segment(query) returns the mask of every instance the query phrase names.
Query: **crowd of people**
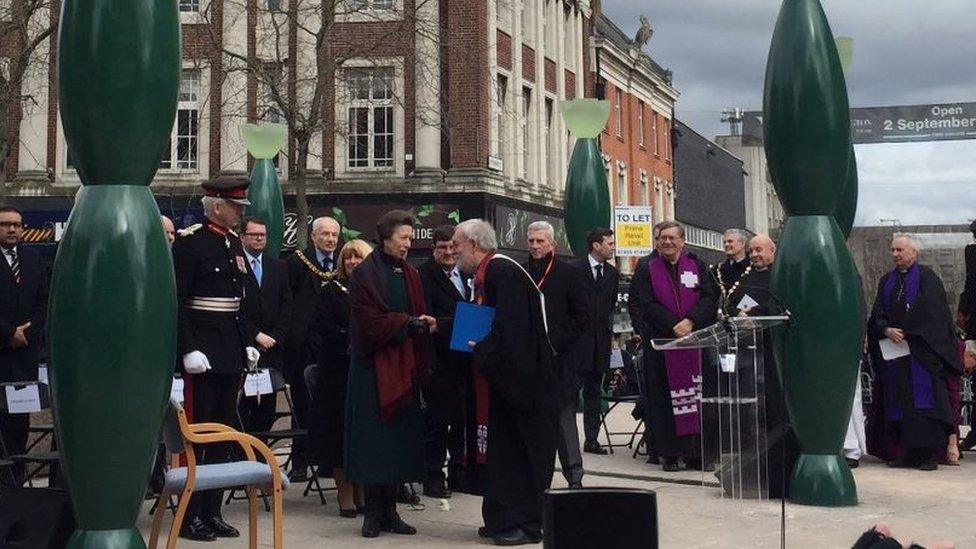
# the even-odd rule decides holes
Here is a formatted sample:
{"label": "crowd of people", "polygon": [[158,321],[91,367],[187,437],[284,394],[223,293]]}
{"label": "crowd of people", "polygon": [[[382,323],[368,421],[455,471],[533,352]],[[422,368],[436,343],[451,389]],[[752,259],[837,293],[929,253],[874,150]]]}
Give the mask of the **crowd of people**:
{"label": "crowd of people", "polygon": [[[265,368],[278,372],[291,388],[293,426],[307,429],[309,437],[296,437],[291,448],[289,478],[298,483],[316,475],[334,478],[341,517],[363,516],[362,536],[417,533],[396,512],[404,483],[421,483],[426,497],[449,498],[454,491],[481,495],[484,524],[477,533],[505,546],[540,542],[543,492],[551,485],[557,459],[569,488],[582,488],[585,470],[582,455],[608,453],[598,440],[602,401],[613,346],[643,346],[642,410],[648,461],[667,471],[713,469],[715,458],[701,426],[711,420],[701,405],[703,364],[714,357],[698,349],[660,352],[648,345],[649,340],[680,338],[730,317],[774,315],[783,311],[770,283],[777,244],[768,236],[731,228],[723,237],[726,260],[710,266],[686,249],[683,225],[668,220],[653,227],[654,252],[636,262],[626,304],[635,335],[627,342],[615,341],[614,320],[622,278],[614,264],[615,242],[613,230],[595,227],[586,238],[589,253],[572,261],[559,257],[554,226],[542,220],[527,226],[528,260],[521,263],[499,252],[494,227],[476,218],[433,230],[431,256],[418,266],[408,261],[416,222],[409,212],[394,209],[376,221],[377,242],[343,238],[339,222],[327,216],[312,220],[309,246],[280,260],[267,254],[268,226],[259,218],[244,218],[247,182],[205,182],[202,223],[177,231],[165,216],[162,225],[171,244],[179,299],[177,372],[185,379],[185,407],[192,422],[220,422],[258,433],[270,430],[276,420],[276,398],[251,398],[240,393],[243,373]],[[951,319],[943,284],[931,269],[917,263],[917,244],[910,235],[896,235],[890,246],[894,269],[881,280],[871,310],[865,305],[865,367],[874,382],[866,430],[858,397],[845,451],[853,467],[865,450],[895,466],[929,470],[959,460],[959,446],[971,448],[976,441],[972,434],[959,442],[960,376],[976,367],[976,345],[963,343]],[[14,207],[0,208],[0,241],[6,261],[1,262],[0,381],[35,380],[47,290],[38,255],[19,245],[23,217]],[[770,464],[769,496],[785,495],[773,475],[788,475],[798,451],[771,352],[765,361],[767,452]],[[180,536],[202,542],[240,534],[222,518],[220,491],[194,493]],[[488,335],[459,349],[451,339],[460,301],[495,309]],[[976,246],[966,252],[971,274],[957,320],[969,339],[976,338]],[[27,416],[0,413],[0,430],[7,454],[22,452],[27,440]],[[202,452],[201,464],[231,460],[233,448],[217,446]],[[881,340],[896,345],[907,340],[910,353],[893,358],[881,355]],[[584,439],[581,446],[575,417],[582,397]]]}

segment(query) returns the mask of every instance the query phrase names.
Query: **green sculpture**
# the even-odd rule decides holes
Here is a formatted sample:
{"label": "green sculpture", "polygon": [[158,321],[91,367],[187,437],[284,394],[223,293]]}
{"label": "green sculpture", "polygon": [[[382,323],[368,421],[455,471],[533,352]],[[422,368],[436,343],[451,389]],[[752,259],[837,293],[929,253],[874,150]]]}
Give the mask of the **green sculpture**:
{"label": "green sculpture", "polygon": [[593,99],[577,99],[561,102],[561,112],[570,132],[577,140],[570,160],[565,191],[565,224],[570,245],[574,253],[581,257],[587,254],[586,234],[594,228],[610,226],[611,217],[610,198],[605,168],[596,138],[605,126],[609,116],[610,102]]}
{"label": "green sculpture", "polygon": [[774,348],[790,415],[802,450],[790,483],[790,499],[796,503],[829,506],[856,505],[857,495],[852,474],[840,454],[849,417],[857,375],[861,327],[856,269],[835,216],[852,219],[856,196],[847,90],[841,64],[829,24],[818,0],[784,0],[776,25],[767,63],[764,99],[765,144],[770,174],[788,217],[779,245],[772,277],[773,289],[794,315],[792,325],[774,330]]}
{"label": "green sculpture", "polygon": [[173,268],[158,208],[149,187],[162,157],[173,125],[180,77],[180,37],[179,14],[175,0],[65,0],[59,25],[58,74],[60,107],[65,135],[82,183],[55,261],[49,312],[50,377],[62,468],[73,502],[78,528],[67,545],[71,548],[142,548],[146,546],[135,526],[153,463],[175,363],[176,295]]}
{"label": "green sculpture", "polygon": [[282,248],[284,229],[284,211],[282,191],[276,169],[272,160],[284,146],[288,128],[284,124],[262,123],[260,124],[245,124],[242,130],[245,146],[249,152],[256,160],[250,176],[250,185],[247,196],[252,205],[246,209],[246,217],[257,217],[265,221],[268,235],[267,246],[264,253],[271,257],[278,257]]}

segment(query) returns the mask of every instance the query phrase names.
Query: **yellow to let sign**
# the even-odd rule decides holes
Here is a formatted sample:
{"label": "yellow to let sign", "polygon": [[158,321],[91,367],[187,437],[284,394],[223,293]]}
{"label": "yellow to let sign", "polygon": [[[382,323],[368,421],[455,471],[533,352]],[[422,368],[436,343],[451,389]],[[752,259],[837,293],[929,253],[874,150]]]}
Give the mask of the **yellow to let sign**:
{"label": "yellow to let sign", "polygon": [[653,250],[652,236],[653,214],[651,206],[615,206],[614,211],[614,226],[616,245],[616,255],[623,257],[630,257],[647,255]]}

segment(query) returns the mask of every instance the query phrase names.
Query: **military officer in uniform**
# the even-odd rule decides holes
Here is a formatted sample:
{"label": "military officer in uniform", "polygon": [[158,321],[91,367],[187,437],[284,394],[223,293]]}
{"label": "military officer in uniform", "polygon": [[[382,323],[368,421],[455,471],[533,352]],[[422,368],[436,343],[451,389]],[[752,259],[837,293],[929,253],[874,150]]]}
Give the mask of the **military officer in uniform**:
{"label": "military officer in uniform", "polygon": [[[210,181],[203,184],[204,223],[181,230],[173,246],[173,253],[179,305],[178,314],[178,362],[186,377],[185,404],[192,423],[214,422],[237,426],[237,400],[243,370],[248,363],[256,364],[259,354],[256,349],[247,345],[256,335],[253,325],[246,320],[240,305],[244,296],[244,281],[250,272],[239,237],[234,231],[248,202],[246,192],[249,181]],[[211,541],[218,537],[237,537],[240,533],[221,519],[222,490],[196,492],[192,497],[180,534],[184,538],[200,541]],[[234,449],[229,445],[212,445],[198,455],[200,463],[217,463],[229,460]]]}

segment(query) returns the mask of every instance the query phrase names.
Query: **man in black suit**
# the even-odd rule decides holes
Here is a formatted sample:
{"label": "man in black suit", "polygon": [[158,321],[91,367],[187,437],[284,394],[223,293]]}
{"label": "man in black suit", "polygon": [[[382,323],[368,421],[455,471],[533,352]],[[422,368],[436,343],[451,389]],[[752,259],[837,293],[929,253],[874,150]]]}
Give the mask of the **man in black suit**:
{"label": "man in black suit", "polygon": [[[290,324],[285,344],[284,377],[290,385],[294,408],[293,428],[304,427],[308,399],[304,379],[304,369],[318,354],[316,347],[318,339],[308,330],[312,324],[320,291],[324,284],[333,278],[338,268],[338,248],[341,229],[339,223],[331,217],[320,217],[313,221],[310,236],[313,243],[304,250],[297,251],[287,259],[288,283],[293,298]],[[292,449],[292,466],[288,476],[292,482],[306,482],[308,460],[304,438],[295,439]]]}
{"label": "man in black suit", "polygon": [[[259,218],[249,218],[245,223],[241,240],[246,260],[251,268],[251,275],[244,279],[245,295],[243,304],[250,331],[254,335],[253,342],[261,353],[259,368],[271,368],[281,371],[283,362],[283,344],[291,314],[291,292],[288,285],[287,269],[283,261],[263,254],[267,244],[267,224]],[[276,409],[276,398],[272,395],[261,398],[242,396],[239,405],[239,411],[244,428],[248,431],[267,431],[272,427]]]}
{"label": "man in black suit", "polygon": [[[453,319],[457,302],[469,300],[468,278],[457,268],[457,254],[453,244],[454,226],[447,225],[434,229],[432,258],[421,265],[419,269],[428,305],[428,313],[438,320],[438,330],[433,336],[434,348],[431,372],[424,385],[427,405],[426,414],[426,447],[427,477],[424,483],[424,494],[430,497],[445,498],[451,496],[451,489],[461,489],[462,463],[464,448],[465,393],[470,375],[470,354],[449,350],[453,326]],[[444,466],[449,451],[448,474],[445,479]]]}
{"label": "man in black suit", "polygon": [[563,474],[571,488],[581,487],[583,473],[576,419],[578,400],[577,366],[573,354],[576,344],[590,322],[587,297],[583,290],[583,272],[554,256],[556,247],[554,229],[547,221],[536,221],[527,227],[528,246],[531,258],[524,266],[544,295],[549,337],[556,356],[555,361],[558,384],[560,403],[559,436],[557,450]]}
{"label": "man in black suit", "polygon": [[590,321],[578,342],[575,354],[578,358],[578,369],[579,383],[582,387],[584,403],[584,453],[607,454],[598,441],[603,378],[609,369],[613,328],[613,311],[616,305],[619,286],[619,271],[607,262],[615,255],[615,242],[613,230],[599,227],[588,234],[587,241],[589,252],[585,258],[575,260],[575,265],[585,273],[584,291],[589,298]]}
{"label": "man in black suit", "polygon": [[[0,248],[6,261],[0,261],[0,382],[37,381],[39,356],[43,343],[44,324],[46,315],[49,280],[38,254],[20,245],[23,233],[23,224],[21,212],[13,206],[0,207]],[[30,414],[10,414],[0,411],[0,432],[6,451],[11,455],[22,454],[26,451],[29,429]],[[0,474],[0,486],[19,486],[23,480],[24,464],[18,464],[13,471],[14,480],[4,474]]]}

